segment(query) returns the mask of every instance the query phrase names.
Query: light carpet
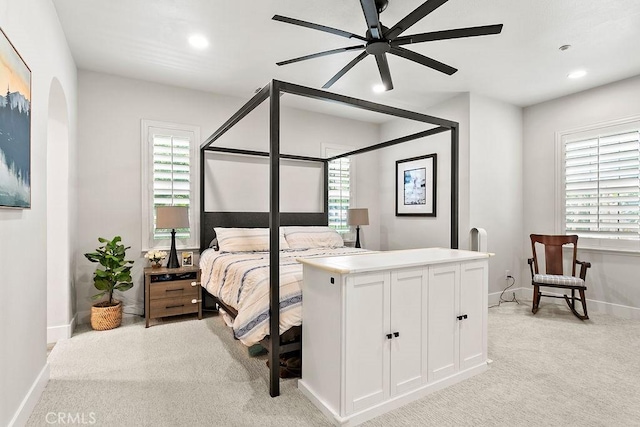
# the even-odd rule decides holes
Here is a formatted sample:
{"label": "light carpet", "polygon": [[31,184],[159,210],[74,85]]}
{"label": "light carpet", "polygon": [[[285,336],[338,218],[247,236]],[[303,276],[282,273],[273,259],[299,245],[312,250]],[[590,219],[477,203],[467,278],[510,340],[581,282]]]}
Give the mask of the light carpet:
{"label": "light carpet", "polygon": [[[330,423],[296,388],[296,380],[282,380],[280,397],[271,398],[268,393],[268,372],[264,357],[249,358],[245,347],[234,339],[220,317],[214,316],[200,321],[187,318],[145,329],[143,321],[135,319],[115,330],[99,332],[82,329],[69,340],[60,341],[49,356],[51,378],[29,421],[28,426],[51,426],[52,414],[72,414],[65,420],[98,426],[324,426]],[[534,317],[528,304],[509,303],[489,310],[489,356],[493,361],[488,371],[365,423],[372,426],[640,426],[640,321],[625,320],[606,315],[592,314],[591,319],[583,322],[574,317],[566,307],[546,303]]]}

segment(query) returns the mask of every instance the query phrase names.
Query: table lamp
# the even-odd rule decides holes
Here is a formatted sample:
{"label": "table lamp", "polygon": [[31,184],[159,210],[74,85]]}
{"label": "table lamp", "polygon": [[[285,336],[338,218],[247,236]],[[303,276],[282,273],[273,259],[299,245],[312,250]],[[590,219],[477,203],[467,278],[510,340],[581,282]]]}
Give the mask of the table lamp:
{"label": "table lamp", "polygon": [[156,213],[156,229],[172,229],[171,236],[171,247],[169,257],[167,263],[167,268],[176,268],[180,267],[176,251],[175,234],[175,228],[189,228],[188,206],[158,206]]}
{"label": "table lamp", "polygon": [[368,212],[368,208],[355,208],[351,209],[348,209],[347,222],[348,225],[356,225],[356,239],[355,248],[361,248],[359,232],[360,230],[360,225],[369,225]]}

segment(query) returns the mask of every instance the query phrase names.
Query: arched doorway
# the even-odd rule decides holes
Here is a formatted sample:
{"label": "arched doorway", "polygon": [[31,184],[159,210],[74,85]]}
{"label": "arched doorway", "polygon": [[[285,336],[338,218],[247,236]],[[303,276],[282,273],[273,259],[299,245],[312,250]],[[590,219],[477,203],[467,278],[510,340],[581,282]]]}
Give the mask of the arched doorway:
{"label": "arched doorway", "polygon": [[63,88],[58,79],[54,77],[50,87],[48,109],[47,144],[47,342],[51,343],[71,336],[73,312],[72,301],[72,269],[70,219],[70,206],[69,121],[67,101]]}

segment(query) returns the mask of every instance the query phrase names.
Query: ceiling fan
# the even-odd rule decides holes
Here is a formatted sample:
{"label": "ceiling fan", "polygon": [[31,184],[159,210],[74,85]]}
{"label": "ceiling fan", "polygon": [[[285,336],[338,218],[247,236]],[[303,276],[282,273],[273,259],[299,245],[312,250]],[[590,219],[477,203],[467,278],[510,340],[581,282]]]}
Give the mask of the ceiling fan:
{"label": "ceiling fan", "polygon": [[278,21],[326,32],[347,38],[361,40],[361,44],[320,52],[276,63],[280,66],[342,52],[364,50],[337,73],[322,88],[329,88],[351,69],[368,55],[374,55],[385,90],[393,90],[393,85],[386,54],[389,53],[415,62],[449,75],[454,74],[458,69],[433,59],[404,48],[403,45],[432,41],[499,34],[502,30],[502,24],[462,28],[410,35],[399,37],[404,32],[449,0],[428,0],[410,13],[389,29],[381,24],[379,14],[385,10],[388,4],[388,0],[360,0],[368,28],[364,37],[353,33],[313,23],[279,15],[274,15],[272,19]]}

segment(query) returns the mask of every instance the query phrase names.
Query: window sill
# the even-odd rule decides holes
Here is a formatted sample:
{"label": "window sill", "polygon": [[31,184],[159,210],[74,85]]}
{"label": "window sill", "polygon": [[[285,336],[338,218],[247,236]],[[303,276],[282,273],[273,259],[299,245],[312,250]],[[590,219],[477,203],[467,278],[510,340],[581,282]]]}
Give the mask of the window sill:
{"label": "window sill", "polygon": [[[171,248],[170,246],[161,246],[157,247],[151,248],[144,249],[144,247],[141,251],[142,256],[143,255],[147,253],[148,251],[153,250],[159,250],[169,252]],[[176,246],[176,252],[185,251],[192,251],[195,253],[199,253],[201,248],[197,247],[186,247],[188,246],[182,247],[178,246],[177,248]]]}
{"label": "window sill", "polygon": [[[640,249],[630,249],[610,248],[606,247],[586,246],[581,246],[579,243],[578,248],[578,252],[591,252],[604,253],[614,255],[640,256]],[[568,251],[573,250],[569,247],[563,248]]]}

